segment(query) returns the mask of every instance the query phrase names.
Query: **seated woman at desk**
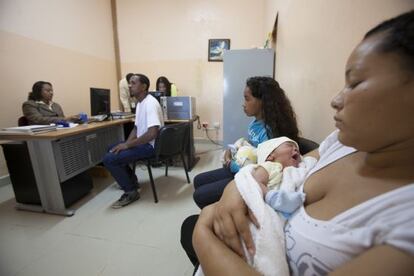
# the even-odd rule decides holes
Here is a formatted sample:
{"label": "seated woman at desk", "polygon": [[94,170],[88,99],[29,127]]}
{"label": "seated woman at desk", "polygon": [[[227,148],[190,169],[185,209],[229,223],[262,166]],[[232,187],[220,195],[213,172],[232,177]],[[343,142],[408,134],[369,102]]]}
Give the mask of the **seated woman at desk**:
{"label": "seated woman at desk", "polygon": [[177,88],[174,83],[171,83],[166,77],[162,76],[158,78],[156,82],[156,90],[165,93],[165,96],[177,96]]}
{"label": "seated woman at desk", "polygon": [[79,116],[77,115],[65,117],[62,109],[60,105],[52,101],[53,95],[53,88],[51,82],[42,81],[38,81],[33,85],[32,90],[29,94],[27,101],[23,103],[22,108],[23,114],[28,121],[29,125],[37,124],[41,125],[46,124],[55,123],[62,120],[67,121],[79,121]]}

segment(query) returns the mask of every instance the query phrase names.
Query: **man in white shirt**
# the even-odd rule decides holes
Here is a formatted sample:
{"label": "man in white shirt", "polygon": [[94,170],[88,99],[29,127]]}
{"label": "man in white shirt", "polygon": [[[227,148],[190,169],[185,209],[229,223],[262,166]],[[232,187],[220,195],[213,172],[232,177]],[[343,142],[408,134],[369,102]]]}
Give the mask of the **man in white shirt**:
{"label": "man in white shirt", "polygon": [[131,112],[131,108],[135,109],[136,102],[134,98],[130,95],[129,87],[129,83],[130,79],[133,75],[133,73],[128,73],[125,78],[124,78],[120,80],[119,85],[120,100],[122,104],[124,113],[125,112]]}
{"label": "man in white shirt", "polygon": [[124,192],[120,199],[111,206],[114,208],[121,208],[140,198],[138,181],[134,171],[130,168],[129,164],[136,160],[150,157],[154,155],[154,143],[160,128],[164,125],[161,106],[157,100],[152,96],[148,94],[148,89],[150,85],[150,81],[145,75],[139,74],[133,74],[129,82],[129,87],[131,95],[137,99],[135,125],[127,140],[112,147],[104,157],[103,162],[105,166],[111,173],[114,178],[122,188]]}

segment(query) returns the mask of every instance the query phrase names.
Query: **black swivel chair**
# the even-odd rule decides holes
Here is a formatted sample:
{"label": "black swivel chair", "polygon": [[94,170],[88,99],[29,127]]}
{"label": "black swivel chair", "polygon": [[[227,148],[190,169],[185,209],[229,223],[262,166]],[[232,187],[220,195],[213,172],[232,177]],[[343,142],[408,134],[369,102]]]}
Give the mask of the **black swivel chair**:
{"label": "black swivel chair", "polygon": [[21,116],[20,118],[19,116],[18,122],[18,126],[27,126],[29,125],[29,121],[28,120],[25,116]]}
{"label": "black swivel chair", "polygon": [[[168,176],[168,169],[169,161],[174,157],[180,155],[184,168],[188,184],[190,182],[187,165],[185,162],[184,155],[187,139],[186,138],[188,134],[189,128],[189,123],[179,123],[177,124],[172,124],[164,126],[160,129],[154,144],[155,154],[150,158],[141,159],[136,161],[137,163],[142,161],[146,164],[148,171],[149,175],[154,198],[154,202],[157,203],[158,199],[155,186],[151,168],[151,164],[161,162],[165,162],[165,176]],[[133,170],[135,168],[136,163],[133,164]]]}
{"label": "black swivel chair", "polygon": [[315,142],[308,139],[302,137],[298,137],[297,143],[298,143],[300,149],[300,153],[303,155],[304,155],[309,152],[319,147],[319,144]]}

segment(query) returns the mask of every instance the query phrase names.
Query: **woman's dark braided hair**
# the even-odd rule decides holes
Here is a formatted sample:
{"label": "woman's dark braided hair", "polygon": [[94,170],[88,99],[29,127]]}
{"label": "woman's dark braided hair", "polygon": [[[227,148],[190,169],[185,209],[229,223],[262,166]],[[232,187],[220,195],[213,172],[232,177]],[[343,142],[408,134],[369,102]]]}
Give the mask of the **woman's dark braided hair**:
{"label": "woman's dark braided hair", "polygon": [[246,85],[251,91],[254,97],[262,100],[262,118],[268,130],[268,137],[273,138],[281,136],[286,136],[293,140],[297,140],[299,131],[297,125],[296,116],[290,102],[282,88],[281,89],[277,81],[270,77],[251,77],[246,81]]}
{"label": "woman's dark braided hair", "polygon": [[382,33],[386,34],[385,35],[379,47],[378,46],[378,51],[383,52],[394,52],[398,54],[402,57],[402,61],[405,66],[410,70],[414,71],[414,9],[408,12],[383,22],[372,29],[364,35],[364,39],[376,34]]}

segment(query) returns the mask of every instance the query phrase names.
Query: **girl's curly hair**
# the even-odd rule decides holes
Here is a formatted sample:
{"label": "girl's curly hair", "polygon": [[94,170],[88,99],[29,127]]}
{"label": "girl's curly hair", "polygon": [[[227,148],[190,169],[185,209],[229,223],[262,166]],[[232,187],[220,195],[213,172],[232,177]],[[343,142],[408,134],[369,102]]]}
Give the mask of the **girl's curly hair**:
{"label": "girl's curly hair", "polygon": [[261,100],[262,102],[262,118],[267,128],[269,138],[273,138],[281,136],[286,136],[293,140],[297,140],[299,132],[297,125],[296,116],[290,102],[282,88],[279,85],[277,81],[270,77],[258,77],[247,78],[246,85],[251,91],[253,96]]}

